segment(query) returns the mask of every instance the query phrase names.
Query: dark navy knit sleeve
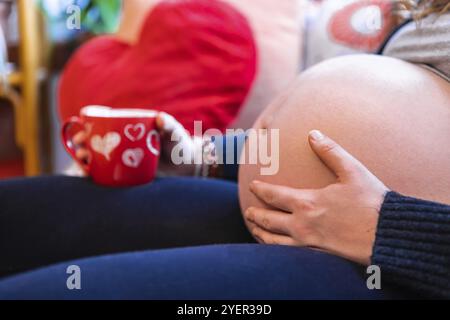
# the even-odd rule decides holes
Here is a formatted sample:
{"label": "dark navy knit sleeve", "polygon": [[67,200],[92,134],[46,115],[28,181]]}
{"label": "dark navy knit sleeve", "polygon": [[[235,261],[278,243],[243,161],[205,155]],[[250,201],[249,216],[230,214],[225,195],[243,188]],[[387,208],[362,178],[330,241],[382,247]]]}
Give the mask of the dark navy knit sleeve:
{"label": "dark navy knit sleeve", "polygon": [[380,267],[383,279],[404,287],[430,298],[450,298],[450,206],[403,196],[394,192],[389,192],[386,196],[381,209],[371,263]]}
{"label": "dark navy knit sleeve", "polygon": [[246,133],[235,135],[215,136],[213,140],[216,148],[216,154],[220,164],[224,166],[222,168],[223,178],[227,180],[237,181],[238,176],[239,164],[240,157],[246,140]]}

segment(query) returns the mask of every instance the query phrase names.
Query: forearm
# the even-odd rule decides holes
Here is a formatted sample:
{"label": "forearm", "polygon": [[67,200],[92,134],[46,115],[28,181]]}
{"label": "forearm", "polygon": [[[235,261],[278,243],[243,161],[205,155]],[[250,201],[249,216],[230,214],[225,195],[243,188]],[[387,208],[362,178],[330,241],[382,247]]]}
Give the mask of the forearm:
{"label": "forearm", "polygon": [[416,199],[403,196],[394,192],[390,192],[386,196],[380,214],[372,259],[372,264],[380,266],[383,278],[402,286],[406,286],[412,290],[416,290],[429,297],[450,298],[450,206]]}

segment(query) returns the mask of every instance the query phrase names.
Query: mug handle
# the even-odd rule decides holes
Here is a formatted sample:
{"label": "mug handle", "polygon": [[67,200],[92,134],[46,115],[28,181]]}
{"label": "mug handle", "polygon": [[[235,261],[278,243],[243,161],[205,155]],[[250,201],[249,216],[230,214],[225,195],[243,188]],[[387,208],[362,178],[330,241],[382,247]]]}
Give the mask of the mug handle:
{"label": "mug handle", "polygon": [[147,147],[149,148],[150,152],[152,152],[155,156],[159,156],[160,152],[158,149],[153,146],[152,141],[154,135],[159,142],[159,133],[155,130],[153,130],[149,132],[147,136]]}
{"label": "mug handle", "polygon": [[86,129],[84,121],[80,118],[76,116],[70,118],[63,124],[61,132],[62,139],[64,146],[66,150],[70,155],[82,168],[88,175],[90,171],[90,164],[84,162],[79,160],[76,156],[76,152],[78,147],[73,141],[73,135],[69,133],[69,129],[75,126],[80,128],[77,133],[81,131]]}

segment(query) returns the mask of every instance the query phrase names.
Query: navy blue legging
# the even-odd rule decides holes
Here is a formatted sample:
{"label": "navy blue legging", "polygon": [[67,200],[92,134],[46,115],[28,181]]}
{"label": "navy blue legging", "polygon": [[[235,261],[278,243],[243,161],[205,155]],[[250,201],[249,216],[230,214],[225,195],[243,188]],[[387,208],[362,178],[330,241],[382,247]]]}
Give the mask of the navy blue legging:
{"label": "navy blue legging", "polygon": [[[361,267],[336,257],[306,249],[255,244],[245,227],[240,213],[236,184],[231,182],[185,178],[160,179],[149,185],[122,189],[105,188],[95,185],[89,179],[62,177],[41,177],[0,182],[0,298],[53,298],[76,299],[80,298],[189,299],[290,299],[313,298],[400,298],[404,295],[397,289],[367,290],[366,275]],[[68,266],[73,264],[81,267],[81,290],[68,290],[66,284]]]}

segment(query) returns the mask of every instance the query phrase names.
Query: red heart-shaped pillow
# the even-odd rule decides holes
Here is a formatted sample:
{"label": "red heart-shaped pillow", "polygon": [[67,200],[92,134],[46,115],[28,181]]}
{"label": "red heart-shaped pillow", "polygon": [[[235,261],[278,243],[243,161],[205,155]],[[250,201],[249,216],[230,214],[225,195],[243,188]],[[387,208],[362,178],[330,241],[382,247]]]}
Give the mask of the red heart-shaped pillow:
{"label": "red heart-shaped pillow", "polygon": [[252,32],[246,19],[236,9],[220,1],[206,0],[167,0],[156,5],[148,15],[142,29],[138,44],[130,45],[120,41],[111,36],[100,36],[90,41],[77,50],[66,66],[61,79],[59,90],[59,105],[60,115],[63,120],[78,113],[83,106],[94,104],[120,108],[144,108],[165,111],[173,115],[192,133],[194,121],[202,121],[203,129],[216,128],[223,131],[237,115],[250,89],[256,73],[256,48]]}

